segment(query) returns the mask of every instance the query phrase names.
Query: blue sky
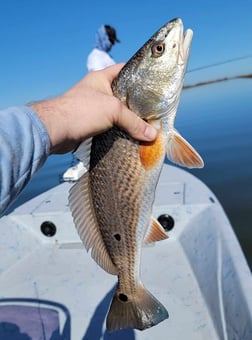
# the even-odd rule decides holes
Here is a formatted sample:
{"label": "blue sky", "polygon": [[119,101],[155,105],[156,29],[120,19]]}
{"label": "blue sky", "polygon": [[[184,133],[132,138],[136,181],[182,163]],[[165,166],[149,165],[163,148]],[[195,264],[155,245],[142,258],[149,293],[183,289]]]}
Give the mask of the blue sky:
{"label": "blue sky", "polygon": [[[251,17],[252,9],[252,0],[232,1],[195,1],[191,0],[169,1],[158,0],[142,2],[129,0],[125,1],[47,0],[2,0],[0,6],[0,108],[12,105],[18,105],[33,100],[43,99],[60,94],[81,78],[86,72],[86,57],[94,45],[95,31],[103,23],[116,27],[121,43],[116,45],[112,51],[112,55],[117,62],[128,60],[161,25],[175,17],[182,18],[185,28],[190,28],[194,31],[194,35],[189,65],[190,69],[217,62],[246,55],[252,55],[252,21]],[[218,77],[233,75],[252,71],[252,57],[241,61],[187,74],[186,79],[187,83]]]}

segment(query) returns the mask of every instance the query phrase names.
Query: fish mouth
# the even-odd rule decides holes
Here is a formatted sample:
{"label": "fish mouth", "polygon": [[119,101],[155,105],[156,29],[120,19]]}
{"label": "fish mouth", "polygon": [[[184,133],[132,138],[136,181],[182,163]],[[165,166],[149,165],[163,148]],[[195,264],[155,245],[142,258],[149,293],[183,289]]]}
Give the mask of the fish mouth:
{"label": "fish mouth", "polygon": [[193,35],[193,31],[191,29],[187,29],[184,33],[184,26],[182,21],[179,17],[175,19],[171,20],[170,23],[172,26],[172,30],[173,28],[176,33],[177,39],[179,45],[178,56],[178,61],[177,59],[178,64],[186,64],[188,59]]}
{"label": "fish mouth", "polygon": [[181,40],[182,42],[180,51],[181,57],[185,62],[188,59],[191,43],[193,35],[193,31],[191,29],[187,29],[183,36],[183,29],[182,32],[182,36]]}

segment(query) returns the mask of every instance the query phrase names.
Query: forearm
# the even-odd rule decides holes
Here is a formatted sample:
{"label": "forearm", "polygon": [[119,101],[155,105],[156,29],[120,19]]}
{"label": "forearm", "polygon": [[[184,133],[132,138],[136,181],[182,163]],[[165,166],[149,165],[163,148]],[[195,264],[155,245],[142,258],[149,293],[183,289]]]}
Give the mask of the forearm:
{"label": "forearm", "polygon": [[13,107],[0,111],[0,196],[0,214],[3,213],[10,204],[18,195],[29,181],[34,173],[43,165],[49,154],[50,150],[50,143],[46,129],[37,115],[31,108],[24,106],[22,107]]}
{"label": "forearm", "polygon": [[[60,153],[64,153],[64,148],[61,144],[67,144],[67,129],[64,127],[68,125],[66,124],[64,118],[65,114],[62,110],[63,106],[61,103],[61,97],[57,97],[52,99],[36,102],[31,105],[31,107],[36,113],[40,119],[43,123],[47,131],[49,138],[51,147],[50,150],[50,154]],[[67,151],[68,151],[72,148],[70,147]]]}

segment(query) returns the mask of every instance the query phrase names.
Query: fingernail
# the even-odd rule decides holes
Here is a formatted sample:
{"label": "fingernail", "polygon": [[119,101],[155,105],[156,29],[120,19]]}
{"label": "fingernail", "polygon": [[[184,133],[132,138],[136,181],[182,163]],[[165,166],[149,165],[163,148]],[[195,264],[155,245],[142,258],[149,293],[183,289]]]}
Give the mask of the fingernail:
{"label": "fingernail", "polygon": [[155,139],[157,134],[157,130],[151,126],[149,125],[148,125],[145,130],[144,132],[144,136],[150,140],[154,140]]}

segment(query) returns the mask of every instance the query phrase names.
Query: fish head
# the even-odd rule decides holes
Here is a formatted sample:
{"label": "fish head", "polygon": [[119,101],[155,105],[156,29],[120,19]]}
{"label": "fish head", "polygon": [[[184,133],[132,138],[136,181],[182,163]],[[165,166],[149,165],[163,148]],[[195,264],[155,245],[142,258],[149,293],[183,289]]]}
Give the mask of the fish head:
{"label": "fish head", "polygon": [[193,33],[189,28],[184,34],[183,24],[181,19],[173,19],[158,30],[129,61],[123,68],[113,83],[112,87],[114,94],[122,100],[128,107],[142,118],[148,120],[156,120],[173,113],[177,108],[187,65]]}

